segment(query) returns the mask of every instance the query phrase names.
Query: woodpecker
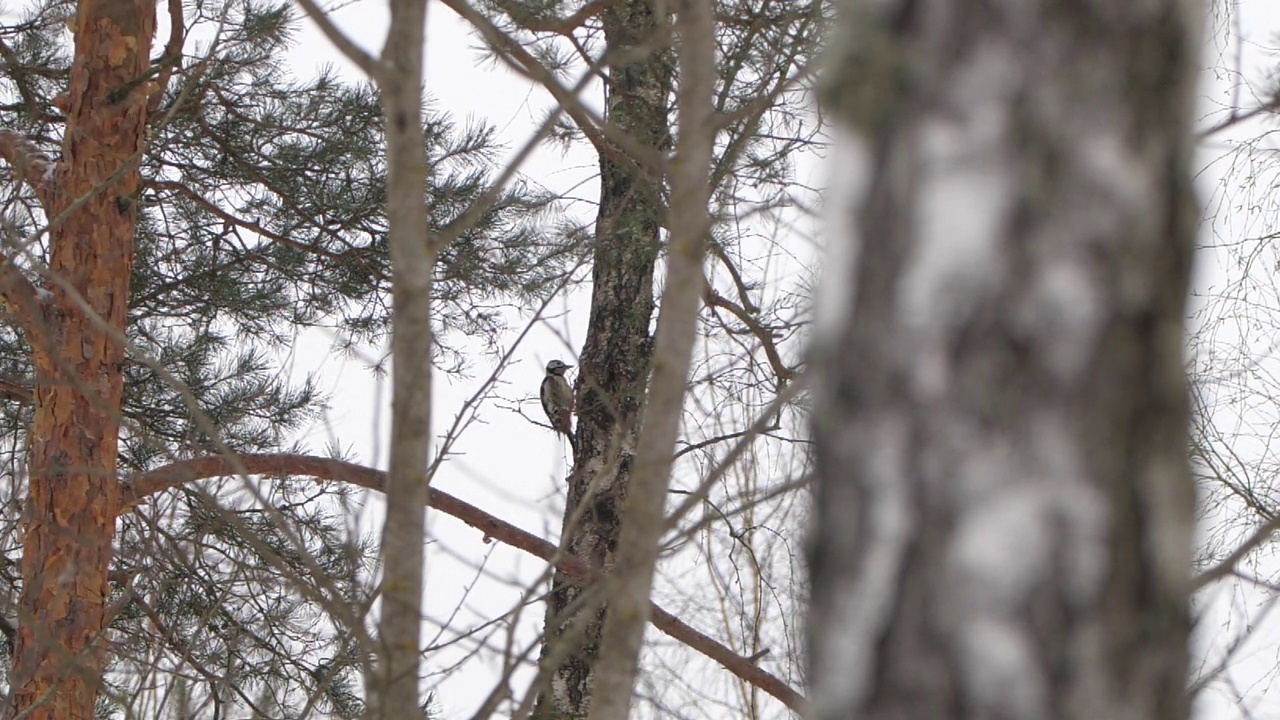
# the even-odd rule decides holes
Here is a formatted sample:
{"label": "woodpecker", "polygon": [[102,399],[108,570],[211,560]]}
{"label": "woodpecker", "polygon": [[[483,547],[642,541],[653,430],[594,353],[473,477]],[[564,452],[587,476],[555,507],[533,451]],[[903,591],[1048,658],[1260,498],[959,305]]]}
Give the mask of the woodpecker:
{"label": "woodpecker", "polygon": [[546,365],[546,373],[540,387],[540,398],[542,406],[554,430],[567,436],[571,434],[571,415],[573,407],[573,393],[564,375],[565,371],[572,367],[555,358]]}

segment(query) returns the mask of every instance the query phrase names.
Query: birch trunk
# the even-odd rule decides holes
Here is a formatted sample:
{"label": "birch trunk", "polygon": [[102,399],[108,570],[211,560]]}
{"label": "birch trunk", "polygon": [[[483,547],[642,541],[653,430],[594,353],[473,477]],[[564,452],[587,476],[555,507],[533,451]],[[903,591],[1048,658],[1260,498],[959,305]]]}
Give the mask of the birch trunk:
{"label": "birch trunk", "polygon": [[810,639],[814,719],[999,718],[1186,718],[1187,600],[1193,495],[1186,459],[1187,395],[1182,361],[1184,305],[1197,214],[1189,183],[1189,111],[1201,16],[1193,2],[1046,0],[991,4],[945,0],[845,2],[827,101],[850,134],[841,140],[834,240],[849,251],[831,281],[847,289],[821,357],[815,424],[818,470]]}

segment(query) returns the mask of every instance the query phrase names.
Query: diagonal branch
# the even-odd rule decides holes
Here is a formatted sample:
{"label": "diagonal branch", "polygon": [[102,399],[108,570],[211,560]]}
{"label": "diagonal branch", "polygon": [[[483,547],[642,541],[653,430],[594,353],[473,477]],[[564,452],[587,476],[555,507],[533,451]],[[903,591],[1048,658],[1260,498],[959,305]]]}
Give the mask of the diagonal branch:
{"label": "diagonal branch", "polygon": [[[43,348],[47,346],[47,321],[44,313],[41,295],[43,291],[36,287],[8,255],[0,253],[0,297],[27,336],[28,343],[33,347]],[[7,387],[3,387],[3,395],[9,395]]]}
{"label": "diagonal branch", "polygon": [[184,18],[183,0],[168,0],[167,7],[170,23],[169,36],[159,63],[160,71],[157,80],[158,89],[153,93],[149,101],[149,114],[155,114],[171,80],[174,69],[181,67],[183,46],[186,32]]}
{"label": "diagonal branch", "polygon": [[[563,86],[551,71],[524,47],[465,0],[440,0],[453,12],[472,25],[510,68],[543,87],[557,102],[563,112],[571,118],[598,152],[648,178],[662,178],[665,159],[650,148],[645,148],[633,137],[605,119],[588,107],[571,91]],[[606,58],[616,63],[619,58]]]}
{"label": "diagonal branch", "polygon": [[776,345],[772,331],[763,325],[744,308],[717,293],[708,282],[704,290],[704,300],[709,307],[725,309],[745,325],[750,332],[761,344],[769,363],[779,380],[785,382],[794,378],[796,373],[783,362]]}
{"label": "diagonal branch", "polygon": [[[233,455],[213,456],[177,462],[133,477],[125,486],[121,513],[128,512],[154,494],[198,480],[236,475],[240,469],[245,473],[270,477],[299,476],[346,483],[381,493],[385,487],[386,472],[340,460],[296,454]],[[555,544],[525,531],[482,510],[433,487],[427,504],[481,531],[485,538],[493,538],[548,562],[575,579],[585,582],[596,580],[596,573],[581,559],[561,553]],[[804,703],[804,697],[781,679],[758,667],[752,659],[741,655],[654,604],[650,607],[651,620],[656,628],[719,664],[742,680],[751,684],[798,711]]]}
{"label": "diagonal branch", "polygon": [[56,163],[52,160],[32,141],[22,134],[5,128],[0,128],[0,156],[14,169],[16,177],[31,186],[46,211],[51,207],[50,201]]}
{"label": "diagonal branch", "polygon": [[1276,516],[1261,524],[1250,537],[1243,542],[1230,554],[1219,563],[1191,579],[1191,591],[1195,592],[1218,580],[1235,573],[1235,566],[1249,554],[1271,538],[1280,528],[1280,516]]}
{"label": "diagonal branch", "polygon": [[154,190],[168,190],[182,195],[198,205],[203,209],[229,224],[249,231],[268,239],[301,251],[334,260],[343,260],[342,254],[331,251],[319,246],[300,242],[270,230],[256,221],[248,221],[228,212],[187,185],[176,181],[155,181],[150,184]]}
{"label": "diagonal branch", "polygon": [[555,34],[569,36],[577,29],[583,26],[587,21],[600,14],[610,6],[616,4],[619,0],[590,0],[568,17],[538,18],[512,0],[496,0],[496,5],[500,8],[522,29],[530,32]]}
{"label": "diagonal branch", "polygon": [[376,81],[384,79],[387,74],[384,65],[353,42],[329,17],[313,0],[297,0],[300,6],[326,37],[338,50],[368,76]]}
{"label": "diagonal branch", "polygon": [[28,116],[33,123],[40,124],[45,118],[45,111],[43,105],[39,102],[28,81],[28,71],[11,47],[0,38],[0,56],[9,68],[14,81],[24,105]]}

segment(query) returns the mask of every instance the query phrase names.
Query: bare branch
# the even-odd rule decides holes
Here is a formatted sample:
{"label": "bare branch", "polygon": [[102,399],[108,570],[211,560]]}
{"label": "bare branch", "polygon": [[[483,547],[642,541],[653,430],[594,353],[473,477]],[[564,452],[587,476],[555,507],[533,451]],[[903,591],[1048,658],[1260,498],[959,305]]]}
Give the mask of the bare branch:
{"label": "bare branch", "polygon": [[1246,556],[1271,538],[1273,534],[1280,530],[1280,516],[1275,516],[1258,527],[1252,535],[1238,546],[1224,559],[1213,567],[1200,574],[1191,580],[1191,592],[1197,591],[1210,584],[1224,577],[1234,574],[1235,566]]}
{"label": "bare branch", "polygon": [[783,362],[777,349],[772,332],[764,326],[745,309],[720,295],[708,284],[704,292],[704,299],[708,306],[727,310],[746,326],[753,336],[759,340],[771,367],[778,378],[784,382],[793,379],[796,371],[786,366]]}
{"label": "bare branch", "polygon": [[[178,462],[135,476],[125,483],[121,513],[129,512],[152,495],[199,480],[243,474],[260,475],[266,477],[311,477],[321,480],[345,483],[383,493],[387,475],[383,471],[336,459],[294,454],[262,454],[258,455],[219,455]],[[581,559],[562,553],[555,544],[523,530],[447,493],[433,488],[427,506],[453,517],[482,532],[485,538],[492,538],[542,559],[577,580],[587,582],[597,579],[596,573]],[[656,605],[650,607],[651,621],[659,630],[716,662],[739,678],[774,697],[793,710],[800,710],[805,698],[781,679],[756,666],[752,661],[690,626]]]}
{"label": "bare branch", "polygon": [[440,0],[448,7],[478,30],[487,43],[499,52],[499,56],[513,69],[542,86],[550,93],[564,111],[578,126],[597,151],[622,165],[633,168],[650,178],[662,176],[663,158],[611,123],[607,123],[596,113],[588,108],[525,48],[494,24],[465,0]]}
{"label": "bare branch", "polygon": [[1213,125],[1196,133],[1196,139],[1201,142],[1220,132],[1250,120],[1261,115],[1273,113],[1280,109],[1280,92],[1263,104],[1250,110],[1235,109],[1229,115]]}
{"label": "bare branch", "polygon": [[[0,295],[22,329],[28,336],[28,342],[34,347],[46,348],[47,325],[39,290],[7,255],[0,253]],[[31,397],[28,389],[26,397]]]}
{"label": "bare branch", "polygon": [[0,397],[18,402],[24,404],[30,404],[34,402],[34,393],[30,386],[13,382],[8,380],[0,379]]}
{"label": "bare branch", "polygon": [[351,40],[332,22],[324,11],[311,0],[296,0],[310,19],[314,22],[329,41],[346,57],[370,77],[375,80],[381,80],[385,74],[385,69],[379,61],[358,46]]}
{"label": "bare branch", "polygon": [[157,88],[149,101],[149,113],[155,113],[171,80],[174,68],[181,67],[182,49],[185,38],[185,30],[183,0],[168,0],[167,7],[170,21],[169,36],[160,61],[160,71],[157,80]]}

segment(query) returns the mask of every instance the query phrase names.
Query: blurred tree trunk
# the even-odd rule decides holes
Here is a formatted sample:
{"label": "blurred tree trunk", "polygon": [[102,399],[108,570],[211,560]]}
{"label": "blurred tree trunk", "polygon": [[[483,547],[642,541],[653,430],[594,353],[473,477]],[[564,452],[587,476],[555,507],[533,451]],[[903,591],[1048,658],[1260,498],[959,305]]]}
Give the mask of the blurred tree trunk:
{"label": "blurred tree trunk", "polygon": [[[562,545],[594,568],[611,568],[620,530],[620,518],[629,483],[639,421],[652,352],[650,325],[654,308],[653,279],[663,207],[660,178],[653,177],[615,148],[600,153],[601,187],[593,263],[593,293],[587,337],[578,364],[575,462],[569,481]],[[675,61],[670,49],[669,19],[656,14],[651,0],[623,0],[610,6],[601,14],[610,61],[606,120],[656,156],[671,145],[668,115]],[[576,603],[585,586],[558,571],[548,604],[543,663],[551,667],[550,690],[540,695],[534,715],[539,718],[583,718],[587,713],[605,609],[598,596]]]}
{"label": "blurred tree trunk", "polygon": [[22,571],[23,580],[12,677],[13,693],[9,717],[92,719],[103,662],[102,636],[107,622],[108,572],[120,493],[116,470],[124,359],[123,334],[134,251],[140,159],[150,99],[158,87],[146,79],[155,24],[155,3],[144,0],[81,2],[75,23],[75,44],[62,161],[41,175],[26,173],[51,221],[51,296],[42,300],[16,278],[5,283],[5,296],[19,311],[36,359],[35,413],[30,460],[30,488],[24,511]]}
{"label": "blurred tree trunk", "polygon": [[842,209],[832,236],[849,247],[829,282],[845,290],[821,355],[815,424],[818,470],[810,639],[814,718],[1186,718],[1187,597],[1193,497],[1186,459],[1187,410],[1182,327],[1196,212],[1189,181],[1189,109],[1201,16],[1194,3],[1039,0],[1008,4],[900,0],[881,3],[849,1],[836,39],[828,106],[853,134],[843,139],[834,199]]}

